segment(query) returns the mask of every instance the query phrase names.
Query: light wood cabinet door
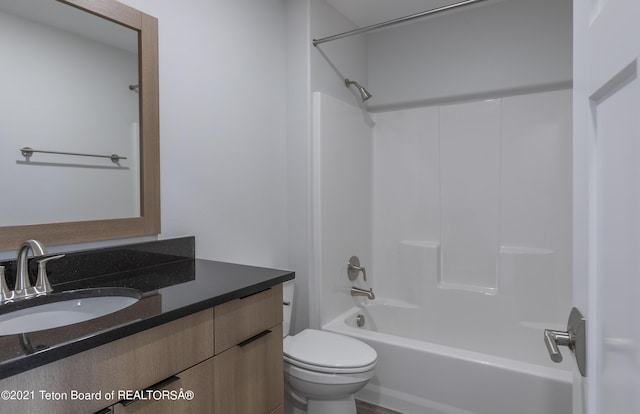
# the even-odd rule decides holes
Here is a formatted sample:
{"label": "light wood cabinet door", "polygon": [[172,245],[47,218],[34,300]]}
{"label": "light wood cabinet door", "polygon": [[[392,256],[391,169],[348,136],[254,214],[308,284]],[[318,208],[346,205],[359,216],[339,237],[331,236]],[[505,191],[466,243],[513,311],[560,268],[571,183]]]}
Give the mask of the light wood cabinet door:
{"label": "light wood cabinet door", "polygon": [[283,403],[283,368],[282,345],[282,325],[279,324],[248,340],[239,344],[216,356],[214,365],[215,375],[214,381],[215,407],[215,413],[234,414],[269,414],[277,410]]}
{"label": "light wood cabinet door", "polygon": [[[203,362],[170,378],[163,384],[153,387],[147,393],[146,389],[141,394],[144,400],[117,403],[113,408],[113,414],[190,414],[195,413],[212,414],[214,409],[214,357]],[[188,398],[190,391],[193,398]],[[180,398],[181,394],[186,398]]]}

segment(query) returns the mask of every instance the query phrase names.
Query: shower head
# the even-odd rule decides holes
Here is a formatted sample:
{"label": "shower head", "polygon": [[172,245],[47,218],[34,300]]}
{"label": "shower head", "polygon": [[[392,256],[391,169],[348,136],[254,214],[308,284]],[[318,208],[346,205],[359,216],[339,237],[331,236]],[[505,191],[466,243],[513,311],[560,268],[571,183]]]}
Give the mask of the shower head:
{"label": "shower head", "polygon": [[351,85],[354,85],[358,90],[361,96],[361,98],[363,102],[367,100],[372,97],[372,94],[368,92],[365,88],[355,81],[349,80],[350,79],[345,79],[345,85],[347,88]]}

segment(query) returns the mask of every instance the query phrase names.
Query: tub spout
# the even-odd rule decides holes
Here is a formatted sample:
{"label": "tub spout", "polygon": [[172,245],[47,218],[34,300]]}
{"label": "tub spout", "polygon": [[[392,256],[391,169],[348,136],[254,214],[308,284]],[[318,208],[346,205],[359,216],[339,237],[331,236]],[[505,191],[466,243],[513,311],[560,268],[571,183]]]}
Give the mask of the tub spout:
{"label": "tub spout", "polygon": [[372,289],[367,290],[355,287],[351,287],[351,296],[365,296],[369,299],[371,300],[375,299],[375,295],[372,290]]}

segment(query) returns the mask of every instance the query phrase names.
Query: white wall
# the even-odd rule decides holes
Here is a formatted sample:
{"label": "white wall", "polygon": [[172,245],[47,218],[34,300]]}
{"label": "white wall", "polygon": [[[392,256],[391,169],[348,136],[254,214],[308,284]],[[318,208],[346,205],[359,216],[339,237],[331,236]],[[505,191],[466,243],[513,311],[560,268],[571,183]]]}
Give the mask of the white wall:
{"label": "white wall", "polygon": [[373,33],[368,36],[368,72],[369,89],[374,96],[369,102],[372,109],[383,110],[401,106],[423,106],[428,104],[503,96],[570,87],[572,76],[572,2],[568,0],[511,0],[474,8],[465,9],[449,14],[425,19]]}
{"label": "white wall", "polygon": [[345,78],[355,80],[363,85],[367,85],[367,50],[366,36],[357,36],[348,38],[338,41],[321,44],[318,48],[311,46],[311,40],[358,28],[334,8],[323,0],[310,0],[311,10],[310,31],[308,43],[310,48],[311,88],[312,92],[321,92],[350,103],[357,104],[361,101],[352,88],[347,89],[344,83]]}
{"label": "white wall", "polygon": [[283,0],[215,1],[126,0],[122,2],[159,18],[162,238],[195,234],[197,257],[267,266],[288,267],[285,55],[285,10]]}

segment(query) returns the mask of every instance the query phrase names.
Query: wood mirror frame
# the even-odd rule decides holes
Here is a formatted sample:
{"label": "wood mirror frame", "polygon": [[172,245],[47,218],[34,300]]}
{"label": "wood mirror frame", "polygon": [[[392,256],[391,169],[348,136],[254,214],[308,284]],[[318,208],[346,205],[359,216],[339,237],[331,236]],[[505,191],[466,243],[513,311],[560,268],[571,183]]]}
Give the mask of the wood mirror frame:
{"label": "wood mirror frame", "polygon": [[47,245],[58,245],[160,234],[160,180],[159,145],[159,96],[158,73],[158,22],[155,18],[114,0],[56,0],[87,12],[130,28],[139,32],[140,133],[140,179],[141,197],[140,216],[128,218],[9,226],[0,227],[0,250],[17,249],[22,242],[29,239],[36,239]]}

